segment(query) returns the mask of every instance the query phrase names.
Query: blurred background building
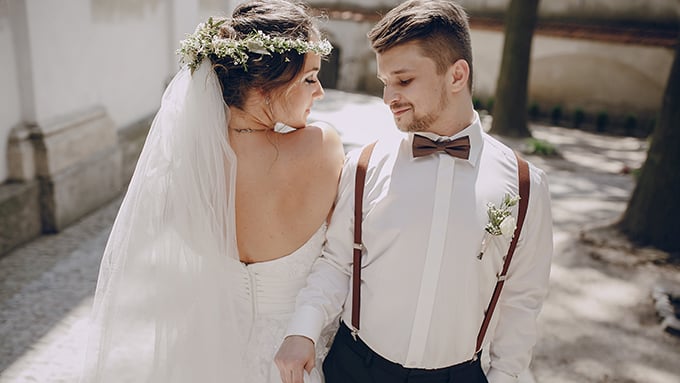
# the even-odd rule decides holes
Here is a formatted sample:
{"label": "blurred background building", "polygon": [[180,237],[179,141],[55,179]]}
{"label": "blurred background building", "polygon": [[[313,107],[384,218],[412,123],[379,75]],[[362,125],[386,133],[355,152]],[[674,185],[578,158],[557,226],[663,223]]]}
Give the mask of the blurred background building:
{"label": "blurred background building", "polygon": [[[43,233],[57,232],[121,193],[129,179],[149,126],[168,81],[179,68],[175,51],[180,40],[210,15],[228,15],[239,0],[0,0],[0,255]],[[578,113],[587,121],[605,116],[614,126],[634,118],[637,124],[629,134],[643,135],[649,132],[660,106],[678,35],[678,0],[542,0],[533,45],[529,90],[530,112],[537,117]],[[337,49],[320,74],[325,87],[380,96],[382,86],[375,77],[375,59],[365,35],[382,14],[400,2],[384,0],[307,1],[324,18],[321,27]],[[503,15],[510,0],[459,0],[469,12],[472,31],[475,99],[479,108],[491,109],[503,46]]]}

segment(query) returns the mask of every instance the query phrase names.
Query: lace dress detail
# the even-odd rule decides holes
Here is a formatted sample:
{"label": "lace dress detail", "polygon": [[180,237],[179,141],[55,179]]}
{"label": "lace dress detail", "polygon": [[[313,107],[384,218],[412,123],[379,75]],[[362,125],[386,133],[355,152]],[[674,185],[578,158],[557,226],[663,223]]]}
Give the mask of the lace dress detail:
{"label": "lace dress detail", "polygon": [[[270,261],[247,265],[241,264],[239,271],[242,282],[239,294],[239,306],[242,324],[250,324],[247,336],[247,347],[243,354],[243,362],[249,372],[247,383],[281,383],[279,372],[273,361],[274,356],[283,340],[290,319],[294,311],[297,294],[301,288],[305,286],[307,277],[315,260],[319,257],[325,239],[326,223],[302,246],[287,256]],[[304,381],[315,382],[322,382],[320,371],[322,363],[337,328],[325,329],[316,346],[317,361],[316,366],[317,371],[312,374],[313,379]]]}

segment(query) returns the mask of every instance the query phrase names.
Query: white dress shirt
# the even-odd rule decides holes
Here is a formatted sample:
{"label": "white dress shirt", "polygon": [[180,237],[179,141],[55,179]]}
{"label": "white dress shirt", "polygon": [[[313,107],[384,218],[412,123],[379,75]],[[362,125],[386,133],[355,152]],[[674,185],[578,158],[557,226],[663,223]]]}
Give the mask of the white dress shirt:
{"label": "white dress shirt", "polygon": [[[484,132],[475,113],[475,122],[450,139],[469,135],[471,148],[468,160],[454,158],[444,153],[417,158],[412,157],[412,133],[406,134],[399,140],[378,142],[369,163],[364,192],[363,217],[363,243],[360,324],[359,337],[378,354],[405,367],[430,369],[450,366],[473,358],[478,334],[511,238],[490,235],[483,258],[478,257],[489,219],[487,213],[489,202],[499,207],[506,194],[518,195],[517,162],[513,151]],[[530,165],[531,184],[527,215],[501,296],[494,312],[485,340],[490,352],[491,364],[487,377],[491,383],[513,382],[528,365],[537,336],[536,319],[547,292],[552,248],[552,224],[548,186],[545,173]],[[351,279],[355,174],[359,154],[359,150],[349,153],[340,181],[339,192],[322,256],[316,262],[305,287],[298,295],[296,312],[289,326],[287,335],[303,335],[316,341],[323,327],[328,325],[342,310],[342,320],[351,328]],[[517,216],[517,205],[512,208],[512,216]],[[422,134],[435,139],[433,134]]]}

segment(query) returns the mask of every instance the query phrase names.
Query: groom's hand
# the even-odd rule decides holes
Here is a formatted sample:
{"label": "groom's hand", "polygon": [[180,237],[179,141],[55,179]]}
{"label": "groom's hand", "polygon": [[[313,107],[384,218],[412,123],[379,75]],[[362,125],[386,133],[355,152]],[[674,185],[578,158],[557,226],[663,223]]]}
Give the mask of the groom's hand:
{"label": "groom's hand", "polygon": [[310,373],[315,364],[315,349],[312,340],[303,336],[292,335],[285,338],[275,357],[275,362],[279,370],[281,377],[282,383],[303,383],[304,370]]}

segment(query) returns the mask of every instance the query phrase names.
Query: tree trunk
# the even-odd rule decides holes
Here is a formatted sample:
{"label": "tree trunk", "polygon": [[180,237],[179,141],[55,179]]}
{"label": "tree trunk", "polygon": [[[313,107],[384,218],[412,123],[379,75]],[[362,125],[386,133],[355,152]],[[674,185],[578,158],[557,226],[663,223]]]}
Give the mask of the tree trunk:
{"label": "tree trunk", "polygon": [[496,91],[491,132],[502,136],[513,137],[532,137],[527,125],[527,104],[528,82],[531,48],[533,33],[537,18],[539,0],[511,0],[508,10],[505,16],[505,36],[502,60]]}
{"label": "tree trunk", "polygon": [[670,252],[680,251],[680,63],[680,37],[675,48],[675,56],[665,90],[662,107],[657,125],[654,130],[647,158],[642,168],[637,184],[627,208],[618,227],[632,240],[643,245],[649,245]]}

